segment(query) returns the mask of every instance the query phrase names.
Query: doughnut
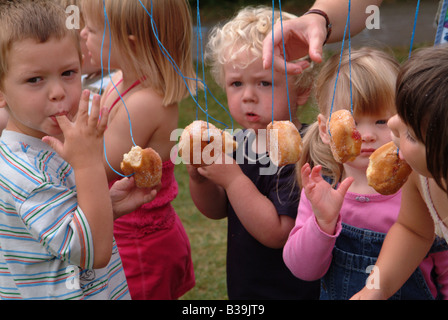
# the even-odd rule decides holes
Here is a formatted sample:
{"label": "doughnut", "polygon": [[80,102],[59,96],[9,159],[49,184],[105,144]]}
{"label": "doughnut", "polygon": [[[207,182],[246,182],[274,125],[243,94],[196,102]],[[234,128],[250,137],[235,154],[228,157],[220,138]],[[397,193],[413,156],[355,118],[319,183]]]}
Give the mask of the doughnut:
{"label": "doughnut", "polygon": [[179,154],[185,164],[190,164],[197,168],[203,166],[212,164],[223,152],[228,153],[232,153],[237,147],[237,143],[229,132],[219,129],[212,124],[201,120],[196,120],[186,127],[183,131],[179,141]]}
{"label": "doughnut", "polygon": [[406,181],[412,170],[410,166],[403,160],[399,158],[397,146],[391,141],[374,151],[369,158],[369,165],[366,172],[369,186],[373,187],[377,192],[384,195],[388,195],[396,193],[403,185]]}
{"label": "doughnut", "polygon": [[344,163],[348,161],[352,161],[360,154],[361,150],[362,139],[360,133],[357,131],[355,122],[350,111],[345,109],[341,109],[333,113],[328,123],[328,129],[330,132],[330,145],[333,156],[336,161],[340,163]]}
{"label": "doughnut", "polygon": [[296,126],[291,121],[273,121],[267,127],[267,149],[271,160],[276,166],[281,167],[288,164],[295,164],[300,158],[302,150],[302,140],[299,132]]}
{"label": "doughnut", "polygon": [[120,165],[122,172],[126,175],[134,174],[135,183],[138,188],[151,188],[161,183],[162,171],[162,162],[161,158],[157,152],[151,148],[142,149],[140,146],[133,146],[129,153],[123,155],[123,160]]}

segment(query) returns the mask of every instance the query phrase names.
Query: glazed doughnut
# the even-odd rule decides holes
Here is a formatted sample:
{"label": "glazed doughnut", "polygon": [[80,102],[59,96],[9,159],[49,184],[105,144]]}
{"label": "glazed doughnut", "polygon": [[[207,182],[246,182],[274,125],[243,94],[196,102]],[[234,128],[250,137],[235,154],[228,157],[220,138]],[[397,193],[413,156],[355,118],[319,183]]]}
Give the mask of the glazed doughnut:
{"label": "glazed doughnut", "polygon": [[151,188],[161,183],[162,171],[162,162],[161,158],[157,152],[151,148],[142,149],[141,147],[137,146],[132,147],[131,151],[123,156],[123,160],[120,165],[122,172],[126,175],[134,174],[135,183],[138,188]]}
{"label": "glazed doughnut", "polygon": [[184,163],[192,165],[197,168],[203,166],[212,164],[223,152],[228,153],[232,153],[237,147],[237,143],[229,132],[219,129],[212,124],[201,120],[196,120],[186,127],[183,131],[179,141],[179,154],[184,162]]}
{"label": "glazed doughnut", "polygon": [[360,154],[361,150],[362,139],[360,133],[357,131],[354,119],[350,111],[345,109],[341,109],[333,113],[328,124],[328,128],[330,132],[330,145],[333,156],[336,161],[340,163],[344,163],[348,161],[352,161]]}
{"label": "glazed doughnut", "polygon": [[403,185],[406,181],[412,170],[410,166],[403,160],[398,157],[398,148],[392,141],[374,151],[369,158],[369,165],[366,172],[368,183],[373,188],[379,193],[385,195],[395,194]]}
{"label": "glazed doughnut", "polygon": [[273,121],[267,127],[267,149],[269,153],[269,157],[276,166],[281,167],[288,164],[295,164],[300,158],[302,150],[302,140],[299,132],[296,126],[291,121]]}

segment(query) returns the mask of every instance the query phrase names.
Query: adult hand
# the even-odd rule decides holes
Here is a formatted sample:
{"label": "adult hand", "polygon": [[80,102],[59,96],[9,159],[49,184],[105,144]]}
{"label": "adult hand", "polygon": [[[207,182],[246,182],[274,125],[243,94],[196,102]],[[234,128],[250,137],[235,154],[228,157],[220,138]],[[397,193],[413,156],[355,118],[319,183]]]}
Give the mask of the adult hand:
{"label": "adult hand", "polygon": [[[273,61],[274,69],[280,72],[285,72],[285,60],[286,62],[286,69],[288,74],[298,74],[311,65],[307,60],[299,61],[294,61],[307,55],[308,54],[312,61],[318,63],[322,62],[323,45],[327,36],[326,20],[322,16],[315,14],[309,14],[294,19],[283,22],[283,36],[285,48],[285,52],[283,52],[282,33],[282,27],[280,22],[276,23],[272,31],[265,39],[263,45],[263,65],[265,69],[271,68]],[[274,37],[274,41],[272,41],[272,33]]]}

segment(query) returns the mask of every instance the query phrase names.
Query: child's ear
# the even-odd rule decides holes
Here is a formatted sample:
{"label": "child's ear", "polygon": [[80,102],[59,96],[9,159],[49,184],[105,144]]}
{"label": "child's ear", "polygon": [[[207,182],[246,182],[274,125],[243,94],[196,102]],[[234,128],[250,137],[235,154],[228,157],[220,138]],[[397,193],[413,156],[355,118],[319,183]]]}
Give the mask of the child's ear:
{"label": "child's ear", "polygon": [[311,88],[307,88],[303,93],[299,94],[296,101],[298,106],[300,106],[305,105],[309,98],[311,93]]}
{"label": "child's ear", "polygon": [[133,51],[135,51],[136,43],[136,37],[133,35],[128,35],[128,40],[129,38],[130,45]]}
{"label": "child's ear", "polygon": [[7,105],[5,97],[2,91],[0,89],[0,108],[5,108]]}
{"label": "child's ear", "polygon": [[321,114],[319,114],[317,118],[318,119],[319,133],[320,136],[323,143],[328,144],[330,144],[330,138],[327,127],[327,121],[326,117]]}

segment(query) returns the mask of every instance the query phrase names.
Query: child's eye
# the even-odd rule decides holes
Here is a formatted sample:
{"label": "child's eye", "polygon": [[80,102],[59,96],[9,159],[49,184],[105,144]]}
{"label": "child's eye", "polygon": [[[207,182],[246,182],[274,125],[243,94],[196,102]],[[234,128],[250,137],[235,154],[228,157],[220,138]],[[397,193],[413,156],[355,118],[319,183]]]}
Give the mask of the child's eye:
{"label": "child's eye", "polygon": [[235,81],[231,83],[231,86],[236,87],[241,87],[242,86],[242,82],[240,81]]}
{"label": "child's eye", "polygon": [[376,124],[381,125],[387,125],[388,120],[378,120],[377,119]]}
{"label": "child's eye", "polygon": [[64,72],[63,71],[62,76],[66,77],[70,77],[76,74],[78,72],[74,70],[69,70]]}
{"label": "child's eye", "polygon": [[30,78],[26,80],[27,83],[34,84],[38,83],[43,80],[42,79],[41,77],[32,77],[34,78]]}
{"label": "child's eye", "polygon": [[413,143],[417,141],[409,132],[408,130],[406,133],[406,139]]}
{"label": "child's eye", "polygon": [[262,87],[267,87],[271,86],[271,82],[265,81],[261,81],[260,84]]}

